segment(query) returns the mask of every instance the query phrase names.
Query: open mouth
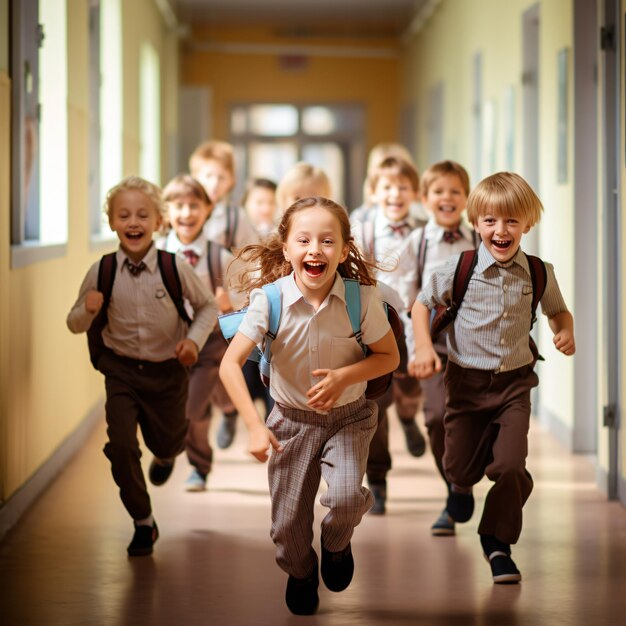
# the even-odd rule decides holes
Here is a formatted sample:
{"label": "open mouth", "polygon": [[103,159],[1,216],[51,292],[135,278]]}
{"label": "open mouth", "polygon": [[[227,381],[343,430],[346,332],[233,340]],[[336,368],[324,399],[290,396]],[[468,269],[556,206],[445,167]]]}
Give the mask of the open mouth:
{"label": "open mouth", "polygon": [[455,206],[447,205],[440,205],[439,207],[439,211],[442,212],[447,213],[451,213],[455,212],[456,208]]}
{"label": "open mouth", "polygon": [[303,265],[305,271],[309,276],[316,277],[321,275],[326,267],[326,263],[322,262],[305,262]]}
{"label": "open mouth", "polygon": [[511,241],[507,240],[500,240],[492,239],[492,244],[496,249],[501,250],[505,250],[509,248],[511,244]]}
{"label": "open mouth", "polygon": [[139,240],[143,237],[143,233],[137,232],[128,232],[130,233],[126,233],[126,238],[130,240],[135,240],[135,241]]}

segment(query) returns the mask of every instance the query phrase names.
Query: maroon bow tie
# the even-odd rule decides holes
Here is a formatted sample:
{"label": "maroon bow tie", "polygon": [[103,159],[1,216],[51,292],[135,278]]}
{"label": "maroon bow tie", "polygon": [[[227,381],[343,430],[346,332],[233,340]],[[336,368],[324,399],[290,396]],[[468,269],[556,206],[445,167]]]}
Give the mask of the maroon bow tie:
{"label": "maroon bow tie", "polygon": [[444,230],[442,240],[446,242],[451,244],[461,239],[462,235],[459,229],[452,231]]}
{"label": "maroon bow tie", "polygon": [[404,236],[406,230],[410,228],[408,223],[404,222],[399,223],[395,224],[389,223],[389,227],[394,235],[399,234],[399,235]]}
{"label": "maroon bow tie", "polygon": [[132,262],[128,258],[124,261],[127,268],[133,276],[137,276],[148,267],[146,265],[142,260],[140,263],[136,264]]}
{"label": "maroon bow tie", "polygon": [[200,257],[199,256],[194,250],[190,249],[182,250],[187,262],[193,267],[195,268],[197,264]]}

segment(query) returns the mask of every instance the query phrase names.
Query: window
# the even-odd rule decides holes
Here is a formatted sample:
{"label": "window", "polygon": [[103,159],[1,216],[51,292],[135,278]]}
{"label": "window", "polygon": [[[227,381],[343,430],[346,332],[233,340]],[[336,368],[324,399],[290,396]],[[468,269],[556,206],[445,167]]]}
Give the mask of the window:
{"label": "window", "polygon": [[65,0],[25,0],[12,3],[12,50],[13,118],[12,161],[14,165],[12,177],[12,267],[18,267],[64,254],[68,231],[68,128],[67,105],[67,17]]}
{"label": "window", "polygon": [[160,122],[160,71],[158,54],[152,45],[148,43],[144,43],[141,48],[140,59],[140,172],[142,177],[156,184],[160,184],[161,177],[160,168],[161,153],[160,148],[161,143]]}
{"label": "window", "polygon": [[91,238],[94,243],[101,239],[106,241],[114,238],[102,209],[105,193],[121,180],[123,171],[122,152],[122,116],[123,112],[122,99],[122,52],[121,7],[120,0],[107,0],[101,3],[92,1],[91,40],[90,49],[93,57],[90,64],[91,72],[92,97],[97,100],[98,106],[92,110],[91,152],[95,157],[91,165],[93,175],[90,193],[91,211]]}
{"label": "window", "polygon": [[231,110],[230,125],[237,163],[237,181],[236,194],[242,194],[246,180],[252,177],[266,177],[278,182],[286,171],[300,159],[323,169],[330,179],[334,197],[351,209],[360,199],[362,188],[362,180],[355,180],[354,175],[361,170],[361,162],[356,162],[354,156],[363,152],[364,114],[362,107],[355,105],[337,105],[315,104],[307,105],[258,103],[234,106]]}

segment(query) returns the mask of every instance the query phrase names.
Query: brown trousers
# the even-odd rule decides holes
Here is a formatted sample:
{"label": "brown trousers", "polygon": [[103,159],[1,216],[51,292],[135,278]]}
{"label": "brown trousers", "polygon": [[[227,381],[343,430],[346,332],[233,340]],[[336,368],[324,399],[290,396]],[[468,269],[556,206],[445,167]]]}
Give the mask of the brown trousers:
{"label": "brown trousers", "polygon": [[112,475],[119,488],[122,502],[133,519],[143,519],[151,515],[151,505],[140,460],[142,455],[137,436],[137,426],[141,429],[145,445],[158,458],[171,458],[182,452],[187,428],[185,413],[188,377],[187,370],[175,359],[157,363],[137,360],[118,356],[108,349],[99,360],[98,368],[105,375],[106,401],[105,405],[108,441],[104,447],[104,453],[111,462]]}
{"label": "brown trousers", "polygon": [[445,449],[443,464],[449,482],[464,487],[472,487],[485,475],[495,483],[487,494],[478,532],[482,535],[491,535],[508,544],[516,543],[522,530],[522,509],[532,490],[533,483],[525,464],[528,448],[527,439],[531,407],[530,390],[538,384],[538,378],[531,365],[503,373],[463,368],[449,361],[444,376],[447,394],[445,423]]}
{"label": "brown trousers", "polygon": [[219,378],[219,366],[228,346],[219,328],[211,333],[200,353],[198,360],[190,370],[189,379],[189,390],[186,408],[186,414],[189,421],[189,425],[185,443],[186,453],[190,464],[197,468],[199,472],[205,475],[209,473],[212,465],[213,451],[209,441],[209,433],[211,413],[211,403],[215,404],[225,412],[229,411],[228,406],[232,404]]}
{"label": "brown trousers", "polygon": [[395,371],[390,387],[385,394],[375,400],[378,407],[378,425],[371,443],[367,463],[366,477],[370,483],[380,483],[384,481],[388,472],[392,466],[392,461],[389,448],[388,408],[395,403],[397,414],[400,420],[412,421],[419,410],[421,399],[421,392],[420,381],[411,376],[399,374]]}

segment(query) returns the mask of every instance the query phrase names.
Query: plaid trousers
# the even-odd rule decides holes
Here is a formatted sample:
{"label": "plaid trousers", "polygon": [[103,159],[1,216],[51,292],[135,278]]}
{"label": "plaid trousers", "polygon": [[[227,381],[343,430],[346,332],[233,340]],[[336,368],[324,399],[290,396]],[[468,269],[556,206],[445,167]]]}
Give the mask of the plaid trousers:
{"label": "plaid trousers", "polygon": [[321,478],[328,484],[328,490],[320,499],[321,504],[329,509],[321,524],[321,538],[324,548],[332,552],[343,550],[351,539],[354,530],[373,503],[372,494],[362,485],[367,461],[369,445],[377,426],[377,405],[363,397],[356,401],[333,409],[327,414],[286,407],[276,403],[266,423],[285,449],[279,453],[273,452],[269,462],[268,474],[272,505],[272,523],[270,535],[277,547],[277,564],[287,573],[297,578],[306,578],[317,568],[317,555],[312,546],[313,536],[314,505]]}

